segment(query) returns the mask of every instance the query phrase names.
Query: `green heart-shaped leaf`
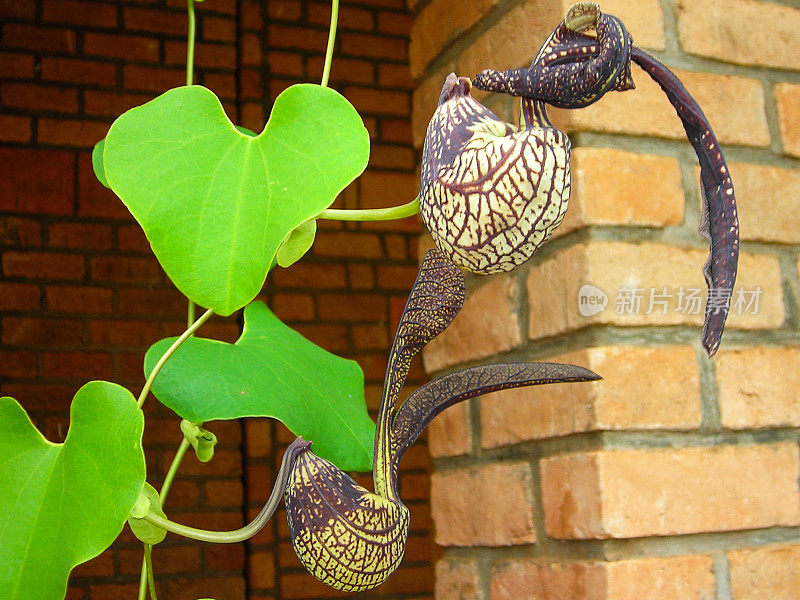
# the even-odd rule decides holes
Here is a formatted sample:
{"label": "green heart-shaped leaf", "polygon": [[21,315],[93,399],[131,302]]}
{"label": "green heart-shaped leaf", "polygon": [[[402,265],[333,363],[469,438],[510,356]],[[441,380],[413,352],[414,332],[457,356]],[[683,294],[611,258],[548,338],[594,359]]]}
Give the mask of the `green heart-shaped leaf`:
{"label": "green heart-shaped leaf", "polygon": [[77,565],[98,555],[109,546],[119,534],[142,488],[145,478],[145,464],[141,442],[144,420],[130,391],[112,383],[97,381],[85,384],[76,394],[71,405],[70,428],[64,444],[54,444],[46,440],[33,425],[22,407],[12,398],[0,397],[0,550],[0,595],[7,600],[56,600],[64,597],[69,572]]}
{"label": "green heart-shaped leaf", "polygon": [[357,112],[345,98],[331,89],[304,83],[288,88],[277,98],[265,130],[255,137],[237,129],[225,114],[218,97],[202,86],[178,87],[118,117],[108,133],[103,154],[104,173],[109,184],[141,225],[160,263],[177,287],[194,302],[226,316],[251,301],[261,288],[278,249],[287,234],[331,205],[340,191],[364,170],[369,157],[369,136]]}
{"label": "green heart-shaped leaf", "polygon": [[[371,471],[375,425],[366,413],[363,373],[356,362],[338,357],[318,347],[285,325],[262,302],[254,302],[244,309],[244,331],[235,344],[199,338],[189,338],[166,363],[156,378],[152,390],[156,398],[183,418],[193,422],[260,416],[278,418],[294,433],[314,442],[314,452],[333,462],[344,470]],[[158,341],[148,351],[145,358],[145,371],[147,375],[175,338]]]}

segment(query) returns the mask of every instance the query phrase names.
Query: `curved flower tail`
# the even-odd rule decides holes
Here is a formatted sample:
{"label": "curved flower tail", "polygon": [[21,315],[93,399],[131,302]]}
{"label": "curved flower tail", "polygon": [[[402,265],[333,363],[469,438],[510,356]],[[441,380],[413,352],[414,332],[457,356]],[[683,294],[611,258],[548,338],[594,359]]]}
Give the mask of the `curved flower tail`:
{"label": "curved flower tail", "polygon": [[402,457],[432,420],[448,407],[472,398],[500,390],[553,383],[584,382],[599,380],[600,376],[588,369],[570,364],[548,363],[511,363],[483,365],[469,368],[443,376],[424,385],[415,391],[398,410],[392,426],[394,465],[395,470]]}
{"label": "curved flower tail", "polygon": [[710,242],[710,254],[703,268],[703,272],[708,286],[708,296],[702,338],[703,345],[710,357],[714,355],[720,344],[736,277],[739,251],[739,229],[735,193],[727,164],[719,143],[703,111],[678,78],[665,66],[652,56],[638,48],[634,48],[632,57],[660,86],[677,112],[700,163],[703,196],[702,215],[700,231]]}

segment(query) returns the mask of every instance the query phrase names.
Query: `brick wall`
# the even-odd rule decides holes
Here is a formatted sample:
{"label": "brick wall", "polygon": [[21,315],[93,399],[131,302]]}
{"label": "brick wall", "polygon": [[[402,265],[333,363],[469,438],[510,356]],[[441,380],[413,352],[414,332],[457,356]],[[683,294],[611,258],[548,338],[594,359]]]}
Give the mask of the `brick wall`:
{"label": "brick wall", "polygon": [[[667,99],[640,69],[634,68],[635,92],[611,93],[592,107],[578,111],[550,111],[554,121],[569,133],[574,146],[572,203],[556,238],[514,274],[469,279],[466,306],[453,325],[425,351],[425,367],[432,373],[482,361],[541,359],[571,362],[589,367],[605,377],[602,382],[497,393],[448,410],[431,425],[429,444],[434,460],[431,497],[436,542],[445,549],[436,569],[436,600],[603,599],[727,600],[796,599],[800,588],[800,395],[800,202],[800,63],[800,10],[792,3],[749,0],[600,0],[601,9],[623,19],[637,43],[674,68],[708,115],[729,160],[740,209],[742,248],[737,292],[722,347],[715,359],[705,357],[699,338],[702,315],[679,304],[679,290],[705,289],[700,270],[708,251],[699,233],[699,172],[694,154]],[[471,77],[482,68],[524,67],[570,5],[569,0],[526,1],[480,0],[455,11],[447,0],[417,1],[410,48],[412,73],[419,79],[413,102],[413,138],[418,148],[447,72]],[[608,294],[607,309],[582,317],[578,305],[579,289],[589,283]],[[519,111],[510,98],[476,94],[500,116],[516,123]],[[619,289],[640,287],[641,310],[617,312]],[[742,303],[759,297],[758,310]]]}
{"label": "brick wall", "polygon": [[[185,300],[171,287],[125,207],[93,178],[89,151],[119,113],[185,81],[185,0],[11,0],[0,3],[0,356],[0,393],[18,398],[50,440],[62,441],[68,427],[68,406],[74,392],[88,379],[101,378],[125,385],[137,393],[142,384],[142,354],[152,342],[184,330]],[[322,223],[313,252],[291,268],[272,274],[262,296],[283,320],[326,349],[357,360],[365,370],[369,408],[376,411],[390,337],[416,272],[417,220],[370,225]],[[317,81],[321,73],[330,10],[328,1],[290,0],[210,0],[197,4],[198,28],[195,80],[217,92],[233,120],[259,131],[277,93],[295,81]],[[385,206],[407,202],[416,194],[410,120],[412,83],[407,52],[411,16],[401,0],[343,1],[331,85],[349,97],[364,117],[374,145],[368,172],[344,193],[336,206],[351,208]],[[172,535],[154,551],[160,597],[176,600],[200,598],[328,598],[333,594],[305,572],[290,547],[283,512],[252,543],[221,546],[194,544]],[[166,512],[177,521],[212,529],[233,529],[258,510],[271,489],[276,465],[290,437],[271,421],[253,419],[208,424],[221,440],[214,460],[204,466],[188,455],[170,495]],[[405,566],[382,589],[360,597],[428,598],[433,584],[427,469],[431,460],[423,443],[404,460],[403,491],[414,516]],[[69,600],[135,599],[142,548],[127,528],[112,550],[76,570],[71,580]],[[159,485],[180,439],[177,418],[151,398],[145,406],[148,480]],[[200,335],[233,341],[239,333],[237,317],[211,320]],[[425,378],[420,365],[414,366],[411,385]]]}

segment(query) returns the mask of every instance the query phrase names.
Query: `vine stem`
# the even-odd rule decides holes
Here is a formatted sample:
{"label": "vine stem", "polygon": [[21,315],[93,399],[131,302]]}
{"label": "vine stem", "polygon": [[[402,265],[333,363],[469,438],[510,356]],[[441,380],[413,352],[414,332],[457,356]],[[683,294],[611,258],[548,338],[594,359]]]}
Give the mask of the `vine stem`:
{"label": "vine stem", "polygon": [[146,568],[148,586],[151,600],[157,600],[157,597],[154,579],[154,573],[152,563],[152,545],[148,544],[144,544],[144,557]]}
{"label": "vine stem", "polygon": [[147,379],[137,401],[137,407],[141,408],[153,384],[156,377],[163,366],[166,362],[178,348],[187,339],[206,321],[214,314],[213,309],[209,309],[199,318],[179,337],[175,341],[165,352],[157,362]]}
{"label": "vine stem", "polygon": [[171,521],[149,511],[143,518],[149,522],[167,531],[186,537],[202,541],[217,543],[234,543],[243,541],[254,536],[262,529],[272,516],[282,500],[292,470],[297,457],[310,447],[311,443],[299,436],[285,451],[279,471],[276,477],[276,481],[269,498],[260,512],[249,524],[237,530],[222,532],[203,530],[179,524]]}
{"label": "vine stem", "polygon": [[190,87],[193,83],[193,67],[195,44],[196,23],[194,5],[194,0],[187,0],[188,25],[187,48],[186,71],[186,85]]}
{"label": "vine stem", "polygon": [[315,218],[319,219],[323,219],[347,221],[379,221],[399,219],[404,218],[418,214],[420,210],[420,201],[418,195],[414,200],[402,205],[387,208],[351,210],[345,209],[326,209]]}
{"label": "vine stem", "polygon": [[338,19],[339,0],[332,0],[331,16],[329,33],[326,51],[325,61],[322,75],[321,86],[326,87],[328,86],[330,70],[331,66],[335,39]]}
{"label": "vine stem", "polygon": [[[186,85],[190,87],[193,83],[193,70],[196,30],[196,20],[194,6],[194,0],[187,0],[188,27],[187,44],[186,73]],[[195,304],[192,300],[188,300],[187,321],[187,326],[191,326],[195,319]]]}

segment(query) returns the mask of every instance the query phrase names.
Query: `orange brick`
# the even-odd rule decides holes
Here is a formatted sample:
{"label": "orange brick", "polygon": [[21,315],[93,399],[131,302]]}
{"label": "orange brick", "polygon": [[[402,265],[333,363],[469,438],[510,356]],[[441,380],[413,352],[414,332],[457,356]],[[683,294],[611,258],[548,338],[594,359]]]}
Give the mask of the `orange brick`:
{"label": "orange brick", "polygon": [[[620,18],[633,38],[635,45],[641,48],[660,50],[665,49],[664,22],[661,3],[657,0],[639,0],[632,2],[625,0],[603,0],[601,7],[603,13],[613,15]],[[561,0],[562,14],[565,14],[574,1],[570,0]]]}
{"label": "orange brick", "polygon": [[426,131],[430,120],[438,105],[438,101],[446,76],[455,69],[453,63],[448,65],[432,74],[418,85],[412,96],[412,135],[413,143],[416,148],[422,148]]}
{"label": "orange brick", "polygon": [[773,427],[800,427],[800,403],[797,398],[800,387],[800,347],[761,347],[721,351],[716,362],[716,374],[719,391],[720,414],[723,426],[730,429],[743,429]]}
{"label": "orange brick", "polygon": [[287,321],[311,321],[314,317],[314,298],[308,295],[294,294],[274,294],[271,306],[276,315],[282,320]]}
{"label": "orange brick", "polygon": [[[632,73],[637,89],[620,93],[610,93],[594,104],[582,110],[553,109],[551,112],[554,124],[567,131],[597,131],[669,138],[685,140],[685,132],[673,108],[659,86],[636,65]],[[701,73],[674,69],[675,73],[701,106],[721,143],[761,147],[769,146],[771,139],[766,119],[764,91],[759,81],[744,77]]]}
{"label": "orange brick", "polygon": [[637,154],[609,148],[593,148],[581,147],[572,152],[572,190],[569,209],[562,224],[556,231],[557,236],[588,225],[632,225],[667,226],[680,224],[683,220],[684,206],[684,196],[679,162],[676,158],[643,154]]}
{"label": "orange brick", "polygon": [[782,83],[773,87],[777,102],[779,122],[784,152],[795,157],[800,156],[800,85],[787,83]]}
{"label": "orange brick", "polygon": [[[787,215],[800,214],[800,171],[789,169],[743,163],[730,163],[730,171],[736,192],[741,239],[785,243],[800,243],[800,224],[796,219],[786,218]],[[699,190],[699,172],[698,168],[697,177]]]}
{"label": "orange brick", "polygon": [[683,430],[697,428],[701,423],[700,384],[695,351],[690,347],[660,347],[610,346],[589,349],[545,359],[549,362],[575,364],[589,368],[602,376],[604,380],[588,383],[551,385],[502,391],[484,396],[480,399],[481,444],[484,449],[550,437],[597,430],[650,430],[654,429]]}
{"label": "orange brick", "polygon": [[795,53],[783,51],[784,47],[797,47],[800,43],[800,10],[794,7],[748,0],[680,0],[675,7],[678,18],[678,29],[681,46],[687,52],[698,55],[746,65],[759,65],[790,69],[800,69],[800,57]]}
{"label": "orange brick", "polygon": [[436,563],[435,572],[435,600],[483,600],[484,597],[481,590],[477,563],[473,560],[442,559]]}
{"label": "orange brick", "polygon": [[548,2],[544,3],[524,3],[510,10],[490,29],[483,33],[466,49],[459,55],[457,74],[472,77],[485,68],[503,69],[528,66],[537,53],[542,43],[551,32],[562,20],[564,16],[563,8],[560,2]]}
{"label": "orange brick", "polygon": [[496,563],[493,567],[491,578],[491,600],[516,600],[520,598],[529,598],[533,600],[549,600],[554,597],[563,600],[658,600],[710,600],[714,595],[714,581],[711,556],[681,556],[679,557],[634,559],[609,562],[547,562],[543,560],[521,559]]}
{"label": "orange brick", "polygon": [[464,455],[470,453],[472,446],[472,434],[469,403],[464,402],[449,408],[437,416],[428,427],[429,445],[431,455],[435,457]]}
{"label": "orange brick", "polygon": [[[478,289],[469,291],[463,308],[454,320],[451,326],[426,346],[423,352],[423,358],[426,371],[432,373],[453,365],[482,358],[512,349],[521,343],[520,327],[515,296],[516,292],[515,280],[508,276],[501,276],[490,279]],[[492,315],[491,319],[487,318],[488,313]]]}
{"label": "orange brick", "polygon": [[778,544],[755,548],[750,548],[728,552],[731,588],[733,600],[795,600],[800,589],[800,544]]}
{"label": "orange brick", "polygon": [[412,76],[417,79],[423,74],[427,66],[441,51],[446,45],[472,26],[492,10],[497,4],[499,0],[479,0],[462,4],[458,10],[454,10],[451,2],[447,0],[435,0],[427,5],[417,16],[411,30],[409,54],[409,60]]}
{"label": "orange brick", "polygon": [[540,464],[545,527],[549,536],[561,539],[593,539],[638,537],[752,529],[774,526],[795,526],[800,524],[800,497],[797,486],[799,453],[797,443],[777,443],[751,446],[730,446],[649,450],[616,450],[579,453],[543,459]]}
{"label": "orange brick", "polygon": [[[528,279],[528,293],[530,310],[529,335],[533,340],[595,324],[632,325],[701,325],[703,317],[703,311],[680,310],[678,291],[700,289],[701,305],[705,305],[706,287],[701,271],[707,256],[707,250],[683,248],[654,243],[634,243],[595,241],[570,247],[530,268]],[[765,254],[741,253],[733,304],[727,323],[730,328],[761,329],[780,327],[784,320],[783,296],[780,271],[776,257]],[[579,311],[579,291],[584,284],[591,284],[607,295],[608,303],[605,309],[593,315],[583,316]],[[629,314],[617,306],[618,292],[624,289],[638,289],[637,296],[640,300],[639,310]],[[740,296],[748,302],[760,287],[759,308],[755,315],[745,304],[735,305],[740,289],[750,294]],[[658,295],[664,292],[665,287],[666,291],[665,305],[658,304]]]}
{"label": "orange brick", "polygon": [[342,258],[352,257],[365,258],[379,258],[383,255],[379,237],[373,234],[366,233],[340,232],[318,232],[316,236],[312,251],[314,255],[318,256]]}
{"label": "orange brick", "polygon": [[468,469],[461,469],[434,473],[431,478],[431,513],[436,526],[436,543],[445,546],[507,546],[529,544],[536,541],[532,501],[532,480],[529,466],[524,463],[504,463]]}
{"label": "orange brick", "polygon": [[360,192],[359,203],[359,208],[381,208],[401,204],[412,200],[417,194],[419,179],[413,173],[401,173],[369,169],[359,178],[358,183]]}

